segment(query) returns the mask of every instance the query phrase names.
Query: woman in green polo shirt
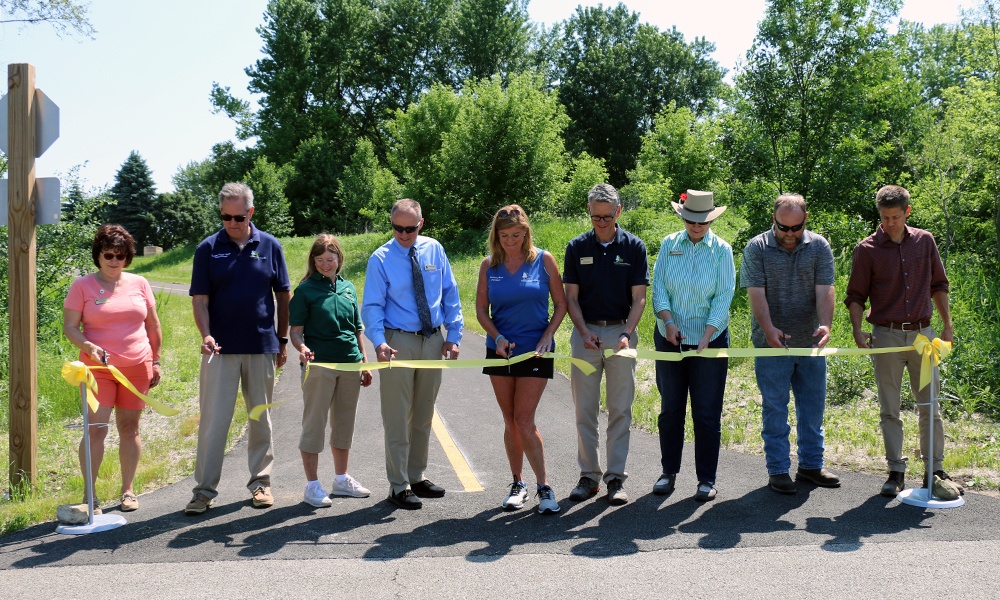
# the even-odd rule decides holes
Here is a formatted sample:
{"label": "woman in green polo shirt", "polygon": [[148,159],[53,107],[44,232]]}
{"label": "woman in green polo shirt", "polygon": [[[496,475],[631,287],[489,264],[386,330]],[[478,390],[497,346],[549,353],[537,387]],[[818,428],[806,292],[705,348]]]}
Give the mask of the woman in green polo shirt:
{"label": "woman in green polo shirt", "polygon": [[[291,344],[298,350],[303,372],[303,409],[302,432],[299,445],[307,482],[303,501],[315,507],[332,506],[330,496],[368,497],[371,492],[347,473],[349,451],[353,436],[357,406],[361,386],[369,386],[372,381],[371,371],[343,371],[324,368],[310,368],[308,378],[304,377],[306,364],[312,361],[323,363],[346,363],[367,362],[362,337],[363,328],[354,285],[339,275],[345,257],[336,236],[321,233],[315,240],[308,257],[306,274],[295,290],[290,305]],[[336,475],[329,495],[318,480],[318,462],[323,446],[328,418],[331,426],[329,435]]]}

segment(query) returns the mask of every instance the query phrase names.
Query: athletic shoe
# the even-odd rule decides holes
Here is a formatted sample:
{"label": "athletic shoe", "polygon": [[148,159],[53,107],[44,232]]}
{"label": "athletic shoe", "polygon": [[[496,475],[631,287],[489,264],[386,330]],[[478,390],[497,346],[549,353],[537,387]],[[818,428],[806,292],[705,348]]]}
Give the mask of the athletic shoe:
{"label": "athletic shoe", "polygon": [[345,496],[357,498],[366,498],[370,496],[371,492],[350,475],[345,473],[345,480],[341,483],[335,476],[330,493],[335,496]]}
{"label": "athletic shoe", "polygon": [[314,507],[328,507],[332,506],[332,502],[327,492],[322,487],[319,481],[311,481],[306,484],[304,495],[304,501],[308,504]]}
{"label": "athletic shoe", "polygon": [[546,485],[538,488],[536,496],[539,498],[538,508],[538,512],[542,514],[552,514],[557,513],[562,509],[557,502],[556,503],[554,492],[550,486]]}
{"label": "athletic shoe", "polygon": [[509,493],[502,503],[501,507],[505,510],[514,510],[521,509],[528,498],[528,494],[524,482],[516,481],[511,484],[510,492]]}

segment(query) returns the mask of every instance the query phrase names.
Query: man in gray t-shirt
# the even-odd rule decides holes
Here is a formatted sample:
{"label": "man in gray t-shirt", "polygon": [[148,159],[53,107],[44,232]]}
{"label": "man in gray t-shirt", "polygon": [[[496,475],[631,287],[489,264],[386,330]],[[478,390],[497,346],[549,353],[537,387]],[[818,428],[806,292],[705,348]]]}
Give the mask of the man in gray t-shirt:
{"label": "man in gray t-shirt", "polygon": [[[757,348],[824,347],[829,340],[835,300],[834,284],[835,278],[833,255],[827,239],[805,229],[807,218],[806,203],[801,195],[780,195],[775,202],[771,228],[750,240],[745,249],[741,270],[741,286],[747,289],[752,315],[752,341]],[[839,477],[824,468],[824,436],[822,424],[825,410],[826,380],[826,357],[777,356],[755,358],[755,374],[762,397],[762,434],[770,487],[779,493],[794,494],[797,488],[788,473],[791,467],[788,416],[789,389],[794,393],[797,420],[798,460],[797,480],[810,482],[820,487],[840,487]]]}

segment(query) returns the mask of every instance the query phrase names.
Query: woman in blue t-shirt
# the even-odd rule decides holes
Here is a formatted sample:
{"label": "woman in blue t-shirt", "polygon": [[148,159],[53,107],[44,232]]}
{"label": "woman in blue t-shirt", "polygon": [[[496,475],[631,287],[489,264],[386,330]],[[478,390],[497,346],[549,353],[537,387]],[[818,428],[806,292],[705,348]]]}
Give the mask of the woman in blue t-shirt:
{"label": "woman in blue t-shirt", "polygon": [[[509,205],[500,209],[493,218],[488,241],[490,255],[482,261],[477,290],[476,309],[478,321],[487,332],[487,358],[509,358],[528,352],[537,355],[515,365],[483,368],[489,376],[505,423],[504,442],[513,477],[510,492],[501,504],[505,510],[521,509],[529,496],[522,476],[523,460],[525,455],[536,477],[539,513],[555,513],[561,510],[546,479],[543,441],[535,422],[536,409],[548,380],[554,376],[553,361],[539,356],[554,349],[553,336],[567,312],[567,304],[556,260],[551,254],[538,249],[533,245],[530,225],[524,210],[519,205]],[[549,319],[550,296],[554,309]]]}

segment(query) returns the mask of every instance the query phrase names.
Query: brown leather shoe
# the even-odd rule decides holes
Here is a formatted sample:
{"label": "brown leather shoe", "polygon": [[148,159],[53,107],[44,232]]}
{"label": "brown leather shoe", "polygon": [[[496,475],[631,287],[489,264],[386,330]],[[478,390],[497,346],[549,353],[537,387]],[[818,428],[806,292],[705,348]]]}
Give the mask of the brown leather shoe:
{"label": "brown leather shoe", "polygon": [[804,480],[812,483],[820,487],[833,488],[840,487],[841,484],[838,476],[824,468],[814,469],[804,469],[800,467],[797,471],[796,476],[796,480]]}
{"label": "brown leather shoe", "polygon": [[769,475],[768,482],[768,486],[773,490],[781,494],[790,495],[797,493],[797,489],[790,476],[786,473],[781,473],[779,474]]}
{"label": "brown leather shoe", "polygon": [[880,494],[886,497],[896,497],[898,493],[902,491],[905,487],[904,481],[905,477],[904,473],[899,471],[890,471],[888,479],[883,485]]}

